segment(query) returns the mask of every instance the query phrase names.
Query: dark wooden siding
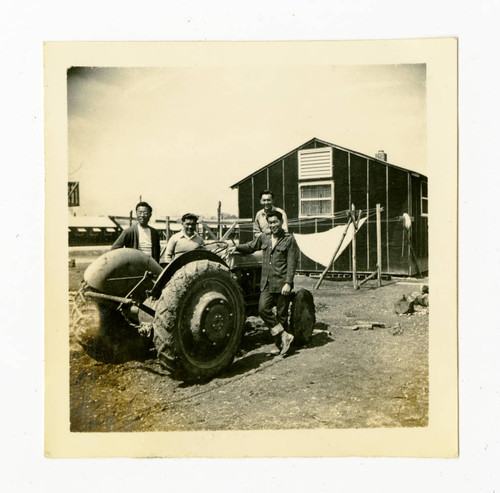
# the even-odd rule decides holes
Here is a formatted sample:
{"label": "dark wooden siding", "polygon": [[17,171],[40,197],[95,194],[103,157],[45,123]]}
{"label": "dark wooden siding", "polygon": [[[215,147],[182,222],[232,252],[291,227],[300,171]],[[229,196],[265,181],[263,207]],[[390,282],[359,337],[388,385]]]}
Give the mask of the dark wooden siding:
{"label": "dark wooden siding", "polygon": [[[253,218],[252,197],[252,180],[248,179],[240,184],[238,190],[238,196],[239,218],[244,219]],[[239,239],[242,243],[250,241],[252,238],[252,232],[249,227],[241,229]]]}
{"label": "dark wooden siding", "polygon": [[241,183],[238,189],[238,199],[239,217],[243,219],[246,218],[253,218],[252,197],[252,183],[250,179]]}
{"label": "dark wooden siding", "polygon": [[273,192],[274,198],[274,204],[278,207],[282,208],[286,211],[283,201],[283,176],[282,161],[277,162],[269,168],[269,189]]}
{"label": "dark wooden siding", "polygon": [[[367,172],[368,170],[367,159],[351,154],[350,158],[351,182],[351,202],[356,209],[367,210],[367,181],[368,177]],[[367,237],[366,230],[361,234],[357,235],[356,242],[357,271],[368,271],[367,256]],[[349,254],[346,250],[342,255],[351,255],[351,247],[349,247]]]}
{"label": "dark wooden siding", "polygon": [[334,212],[346,210],[349,208],[349,185],[348,162],[348,153],[341,150],[333,149],[333,169],[334,191]]}
{"label": "dark wooden siding", "polygon": [[253,176],[254,186],[254,206],[252,217],[255,217],[256,212],[261,209],[260,200],[260,195],[262,191],[267,189],[267,170],[265,169]]}
{"label": "dark wooden siding", "polygon": [[317,141],[312,141],[300,147],[301,151],[303,149],[311,149],[316,148],[325,147],[324,144],[316,142]]}
{"label": "dark wooden siding", "polygon": [[420,177],[411,176],[411,186],[412,208],[414,219],[411,232],[412,238],[412,244],[420,270],[427,269],[428,247],[427,236],[428,238],[428,217],[422,216],[421,197],[421,184],[422,180],[428,181],[424,178]]}
{"label": "dark wooden siding", "polygon": [[[334,213],[346,210],[350,208],[349,176],[348,157],[348,153],[339,149],[333,148],[333,169],[334,191]],[[348,271],[351,269],[350,254],[349,249],[347,249],[332,266],[332,271]],[[338,225],[346,222],[346,219],[337,219],[337,221],[332,223],[332,226]]]}
{"label": "dark wooden siding", "polygon": [[367,160],[358,156],[351,154],[350,161],[350,168],[351,174],[350,178],[351,184],[351,203],[355,204],[356,209],[366,210],[367,207],[366,202],[367,178]]}
{"label": "dark wooden siding", "polygon": [[397,218],[406,212],[410,214],[408,202],[408,172],[396,169],[388,168],[388,190],[386,211],[387,231],[385,241],[383,241],[386,253],[389,257],[389,261],[388,270],[393,273],[408,274],[408,250],[407,241],[402,221]]}
{"label": "dark wooden siding", "polygon": [[291,218],[298,218],[299,214],[298,205],[298,161],[297,152],[284,159],[285,179],[285,203],[287,216]]}

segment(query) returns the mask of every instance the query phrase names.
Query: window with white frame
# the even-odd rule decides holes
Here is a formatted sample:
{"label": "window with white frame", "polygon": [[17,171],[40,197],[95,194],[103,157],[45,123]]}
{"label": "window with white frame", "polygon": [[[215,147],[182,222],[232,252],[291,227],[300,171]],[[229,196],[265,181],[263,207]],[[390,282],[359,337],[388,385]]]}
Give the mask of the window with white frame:
{"label": "window with white frame", "polygon": [[299,183],[300,213],[300,217],[315,216],[329,216],[333,214],[333,203],[334,181],[322,181],[320,182]]}
{"label": "window with white frame", "polygon": [[428,216],[428,183],[425,181],[421,181],[421,215],[424,216]]}
{"label": "window with white frame", "polygon": [[299,179],[308,179],[333,178],[332,147],[321,147],[323,148],[310,149],[306,149],[298,151],[298,171]]}

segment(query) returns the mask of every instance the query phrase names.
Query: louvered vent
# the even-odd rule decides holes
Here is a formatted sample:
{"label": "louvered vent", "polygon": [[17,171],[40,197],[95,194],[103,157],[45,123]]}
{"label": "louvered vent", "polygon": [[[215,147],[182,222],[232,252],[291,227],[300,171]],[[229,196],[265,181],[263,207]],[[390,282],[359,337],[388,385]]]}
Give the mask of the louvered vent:
{"label": "louvered vent", "polygon": [[299,170],[299,179],[308,179],[329,178],[333,177],[332,151],[332,147],[324,147],[324,148],[301,150],[298,152]]}

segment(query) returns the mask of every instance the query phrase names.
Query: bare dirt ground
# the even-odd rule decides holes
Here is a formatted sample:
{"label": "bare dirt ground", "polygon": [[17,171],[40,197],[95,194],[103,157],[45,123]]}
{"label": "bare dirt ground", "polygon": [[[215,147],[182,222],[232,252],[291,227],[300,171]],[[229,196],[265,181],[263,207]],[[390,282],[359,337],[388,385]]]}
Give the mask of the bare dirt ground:
{"label": "bare dirt ground", "polygon": [[[358,291],[353,290],[351,281],[324,281],[319,290],[312,291],[315,299],[317,324],[311,340],[306,347],[296,348],[288,357],[270,356],[273,341],[258,318],[250,318],[251,329],[243,337],[241,349],[234,362],[228,369],[209,382],[191,385],[172,379],[156,360],[153,351],[150,359],[119,364],[104,364],[90,358],[70,333],[70,408],[71,430],[81,432],[294,429],[396,427],[422,427],[428,424],[428,312],[422,310],[410,315],[399,316],[394,313],[394,303],[404,294],[409,294],[419,289],[425,280],[386,280],[382,288],[377,288],[371,280]],[[70,268],[70,290],[77,290],[87,263],[77,263],[76,267]],[[385,328],[351,330],[358,320],[385,323]],[[297,275],[296,288],[305,287],[312,290],[315,279]]]}

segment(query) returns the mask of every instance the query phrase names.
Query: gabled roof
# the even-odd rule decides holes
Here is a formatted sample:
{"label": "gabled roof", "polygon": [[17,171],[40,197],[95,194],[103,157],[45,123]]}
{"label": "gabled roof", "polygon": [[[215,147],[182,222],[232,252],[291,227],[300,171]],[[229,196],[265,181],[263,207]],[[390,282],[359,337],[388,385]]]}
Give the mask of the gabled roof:
{"label": "gabled roof", "polygon": [[355,151],[314,137],[313,138],[284,155],[276,159],[270,163],[260,168],[231,186],[230,188],[233,189],[239,186],[243,182],[259,173],[265,169],[273,165],[305,147],[313,142],[317,142],[326,146],[330,146],[349,153],[378,162],[390,167],[405,171],[411,172],[419,176],[426,176],[421,173],[417,172],[401,167],[362,153],[357,151]]}

